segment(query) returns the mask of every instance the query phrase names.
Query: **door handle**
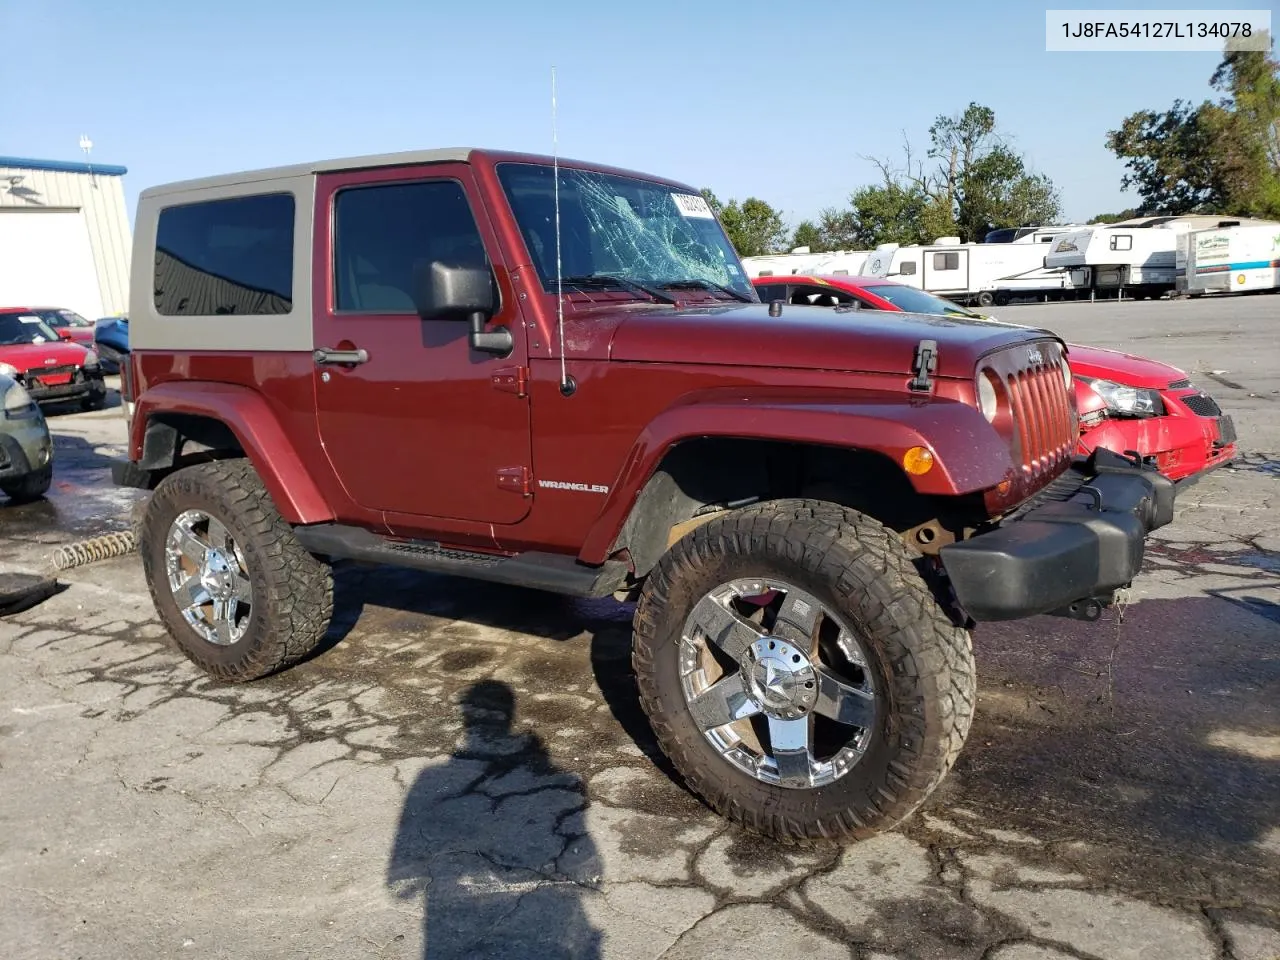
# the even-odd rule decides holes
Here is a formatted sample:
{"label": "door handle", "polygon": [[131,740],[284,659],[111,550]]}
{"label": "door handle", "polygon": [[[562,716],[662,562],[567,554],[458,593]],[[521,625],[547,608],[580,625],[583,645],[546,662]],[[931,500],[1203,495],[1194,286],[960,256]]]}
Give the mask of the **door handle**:
{"label": "door handle", "polygon": [[365,349],[342,350],[325,348],[316,348],[313,353],[314,362],[321,365],[331,364],[336,365],[352,365],[366,363],[369,359],[369,355]]}

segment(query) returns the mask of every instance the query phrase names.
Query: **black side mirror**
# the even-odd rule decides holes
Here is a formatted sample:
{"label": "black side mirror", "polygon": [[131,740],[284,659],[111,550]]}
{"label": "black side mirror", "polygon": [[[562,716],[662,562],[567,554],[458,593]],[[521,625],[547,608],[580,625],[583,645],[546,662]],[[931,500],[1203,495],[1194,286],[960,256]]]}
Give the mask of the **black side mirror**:
{"label": "black side mirror", "polygon": [[467,320],[470,327],[470,345],[477,351],[500,355],[509,354],[514,346],[511,331],[504,327],[488,332],[484,328],[496,306],[491,272],[486,268],[449,265],[437,260],[415,267],[415,307],[422,320]]}

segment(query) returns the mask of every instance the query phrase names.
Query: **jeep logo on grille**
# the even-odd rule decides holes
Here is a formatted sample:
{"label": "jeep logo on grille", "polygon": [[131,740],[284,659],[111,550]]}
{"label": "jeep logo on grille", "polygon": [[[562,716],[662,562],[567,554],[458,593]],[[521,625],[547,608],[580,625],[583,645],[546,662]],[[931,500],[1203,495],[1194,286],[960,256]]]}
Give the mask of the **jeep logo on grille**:
{"label": "jeep logo on grille", "polygon": [[1044,357],[1040,350],[1036,348],[1029,349],[1028,358],[1028,362],[1032,364],[1042,364],[1044,361]]}

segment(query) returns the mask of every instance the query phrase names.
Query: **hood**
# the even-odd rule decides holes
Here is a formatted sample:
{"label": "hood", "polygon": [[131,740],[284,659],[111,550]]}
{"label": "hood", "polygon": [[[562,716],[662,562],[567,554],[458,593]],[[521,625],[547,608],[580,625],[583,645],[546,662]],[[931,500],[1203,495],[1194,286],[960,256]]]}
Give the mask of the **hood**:
{"label": "hood", "polygon": [[80,366],[84,363],[87,352],[85,347],[69,342],[59,340],[34,344],[0,345],[0,363],[12,364],[21,374],[32,368],[72,365]]}
{"label": "hood", "polygon": [[1067,359],[1073,374],[1115,381],[1130,386],[1155,389],[1166,389],[1172,382],[1186,378],[1185,372],[1175,367],[1153,360],[1117,351],[1070,344]]}
{"label": "hood", "polygon": [[646,308],[629,312],[619,324],[609,349],[610,360],[641,362],[698,363],[738,366],[764,366],[910,375],[919,341],[932,340],[938,344],[937,376],[960,379],[971,379],[978,358],[994,350],[1031,340],[1058,339],[1051,333],[984,320],[868,310],[838,312],[823,306],[784,305],[780,316],[771,318],[767,304],[746,304],[699,309]]}

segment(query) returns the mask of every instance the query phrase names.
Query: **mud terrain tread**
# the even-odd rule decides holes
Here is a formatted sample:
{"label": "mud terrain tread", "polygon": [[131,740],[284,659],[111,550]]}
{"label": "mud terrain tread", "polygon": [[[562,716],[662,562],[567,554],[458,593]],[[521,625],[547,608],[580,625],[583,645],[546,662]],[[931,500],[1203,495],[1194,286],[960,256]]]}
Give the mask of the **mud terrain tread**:
{"label": "mud terrain tread", "polygon": [[[864,838],[900,822],[920,806],[952,767],[965,741],[974,712],[976,691],[972,648],[968,632],[952,622],[915,566],[919,554],[878,521],[840,505],[819,501],[785,500],[768,502],[727,514],[692,531],[666,554],[645,583],[635,614],[633,658],[642,704],[664,751],[692,788],[724,817],[778,840],[803,843],[822,839]],[[892,696],[898,706],[889,722],[897,721],[898,752],[863,803],[801,819],[776,811],[772,802],[744,803],[739,794],[750,779],[727,766],[723,760],[680,735],[671,710],[685,710],[679,686],[671,690],[655,668],[665,624],[669,637],[673,590],[728,554],[787,557],[831,587],[844,614],[871,637],[878,637],[891,672]]]}
{"label": "mud terrain tread", "polygon": [[[305,550],[276,509],[258,474],[246,459],[208,461],[179,470],[160,482],[143,515],[140,541],[149,590],[172,638],[184,653],[205,671],[223,682],[245,682],[280,671],[307,656],[323,641],[333,613],[333,582],[330,568]],[[163,563],[164,542],[170,522],[179,511],[170,505],[175,493],[183,488],[196,490],[216,509],[245,552],[251,552],[258,562],[250,563],[256,609],[245,639],[227,648],[215,648],[201,641],[179,617],[173,619],[169,610],[177,611],[168,594]]]}

